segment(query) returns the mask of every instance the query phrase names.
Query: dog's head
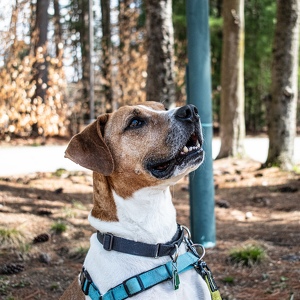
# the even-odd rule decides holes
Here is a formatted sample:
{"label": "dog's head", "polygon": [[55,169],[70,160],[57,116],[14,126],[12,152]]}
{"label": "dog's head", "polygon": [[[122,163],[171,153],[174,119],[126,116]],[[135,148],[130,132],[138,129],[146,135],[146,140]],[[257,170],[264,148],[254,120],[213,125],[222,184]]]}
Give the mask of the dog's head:
{"label": "dog's head", "polygon": [[122,107],[113,113],[99,116],[96,121],[89,125],[83,131],[72,138],[66,151],[66,157],[86,168],[105,176],[116,193],[125,198],[140,188],[164,184],[168,185],[173,184],[183,176],[196,169],[203,162],[202,138],[201,127],[198,112],[195,106],[189,105],[167,111],[162,104],[155,102],[146,102],[139,105]]}

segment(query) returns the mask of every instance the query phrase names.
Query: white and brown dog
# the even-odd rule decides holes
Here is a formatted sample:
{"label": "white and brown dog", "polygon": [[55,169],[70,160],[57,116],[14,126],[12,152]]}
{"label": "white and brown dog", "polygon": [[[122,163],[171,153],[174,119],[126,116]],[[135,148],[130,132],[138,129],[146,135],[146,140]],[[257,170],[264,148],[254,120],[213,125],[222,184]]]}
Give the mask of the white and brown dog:
{"label": "white and brown dog", "polygon": [[[176,222],[176,213],[173,205],[169,188],[184,176],[199,167],[203,160],[202,139],[201,127],[198,112],[195,106],[189,105],[167,111],[162,104],[155,102],[146,102],[139,105],[122,107],[113,113],[99,116],[97,120],[71,139],[66,152],[66,157],[86,168],[93,171],[93,208],[89,216],[89,222],[99,232],[92,235],[90,242],[90,248],[84,262],[84,270],[81,274],[65,292],[60,299],[124,299],[131,296],[135,299],[212,299],[206,283],[193,268],[179,274],[180,280],[179,288],[175,290],[172,280],[165,280],[161,283],[153,282],[146,286],[156,275],[152,273],[142,282],[139,275],[168,263],[173,257],[187,252],[185,243],[181,243],[180,237],[182,234]],[[165,254],[158,251],[171,244],[173,248],[171,252],[165,249]],[[143,250],[150,252],[156,247],[153,255],[143,255]],[[133,282],[133,276],[135,280],[133,290],[129,289]],[[126,295],[121,297],[118,292]],[[84,294],[80,285],[83,285]],[[113,292],[110,290],[117,287]]]}

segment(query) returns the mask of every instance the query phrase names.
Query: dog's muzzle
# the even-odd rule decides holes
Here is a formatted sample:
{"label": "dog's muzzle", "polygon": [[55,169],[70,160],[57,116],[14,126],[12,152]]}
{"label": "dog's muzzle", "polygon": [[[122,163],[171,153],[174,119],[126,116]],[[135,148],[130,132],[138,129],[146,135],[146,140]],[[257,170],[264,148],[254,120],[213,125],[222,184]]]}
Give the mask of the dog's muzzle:
{"label": "dog's muzzle", "polygon": [[166,142],[171,145],[170,148],[174,149],[169,157],[157,159],[149,159],[146,167],[154,177],[161,179],[169,179],[174,173],[176,168],[181,170],[185,168],[199,166],[203,160],[204,154],[202,147],[203,141],[200,122],[200,119],[197,108],[193,105],[186,105],[176,110],[173,116],[174,125]]}

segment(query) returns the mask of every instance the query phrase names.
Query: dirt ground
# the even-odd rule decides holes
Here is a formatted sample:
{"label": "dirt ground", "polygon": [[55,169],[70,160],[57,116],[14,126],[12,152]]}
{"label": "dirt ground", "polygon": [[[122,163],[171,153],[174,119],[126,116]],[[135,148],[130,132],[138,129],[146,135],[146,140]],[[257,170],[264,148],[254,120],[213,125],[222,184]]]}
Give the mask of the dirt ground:
{"label": "dirt ground", "polygon": [[[260,164],[249,160],[238,160],[226,159],[214,162],[217,241],[216,247],[207,250],[205,260],[212,271],[224,299],[268,299],[293,300],[300,299],[300,174],[282,172],[275,168],[259,170]],[[80,271],[85,254],[89,246],[89,237],[93,231],[86,218],[92,206],[92,179],[90,173],[57,171],[55,174],[45,173],[38,173],[20,177],[0,178],[0,273],[0,299],[6,300],[51,299],[58,299],[63,291]],[[249,244],[257,245],[265,249],[266,257],[262,262],[249,267],[233,264],[229,259],[230,250]],[[189,225],[188,179],[186,178],[176,185],[172,191],[178,214],[178,223]],[[65,231],[59,234],[53,227],[58,227],[65,223]],[[14,272],[24,268],[22,272],[8,275],[2,273],[9,271]],[[4,229],[9,229],[10,234],[5,236]]]}

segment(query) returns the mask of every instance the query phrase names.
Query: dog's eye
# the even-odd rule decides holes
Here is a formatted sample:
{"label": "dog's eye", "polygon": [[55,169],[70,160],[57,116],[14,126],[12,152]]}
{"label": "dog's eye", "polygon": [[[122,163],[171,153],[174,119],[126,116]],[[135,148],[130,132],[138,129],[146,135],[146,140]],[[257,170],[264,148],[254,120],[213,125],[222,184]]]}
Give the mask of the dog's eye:
{"label": "dog's eye", "polygon": [[142,120],[135,118],[131,120],[127,128],[139,128],[143,126],[145,122]]}

